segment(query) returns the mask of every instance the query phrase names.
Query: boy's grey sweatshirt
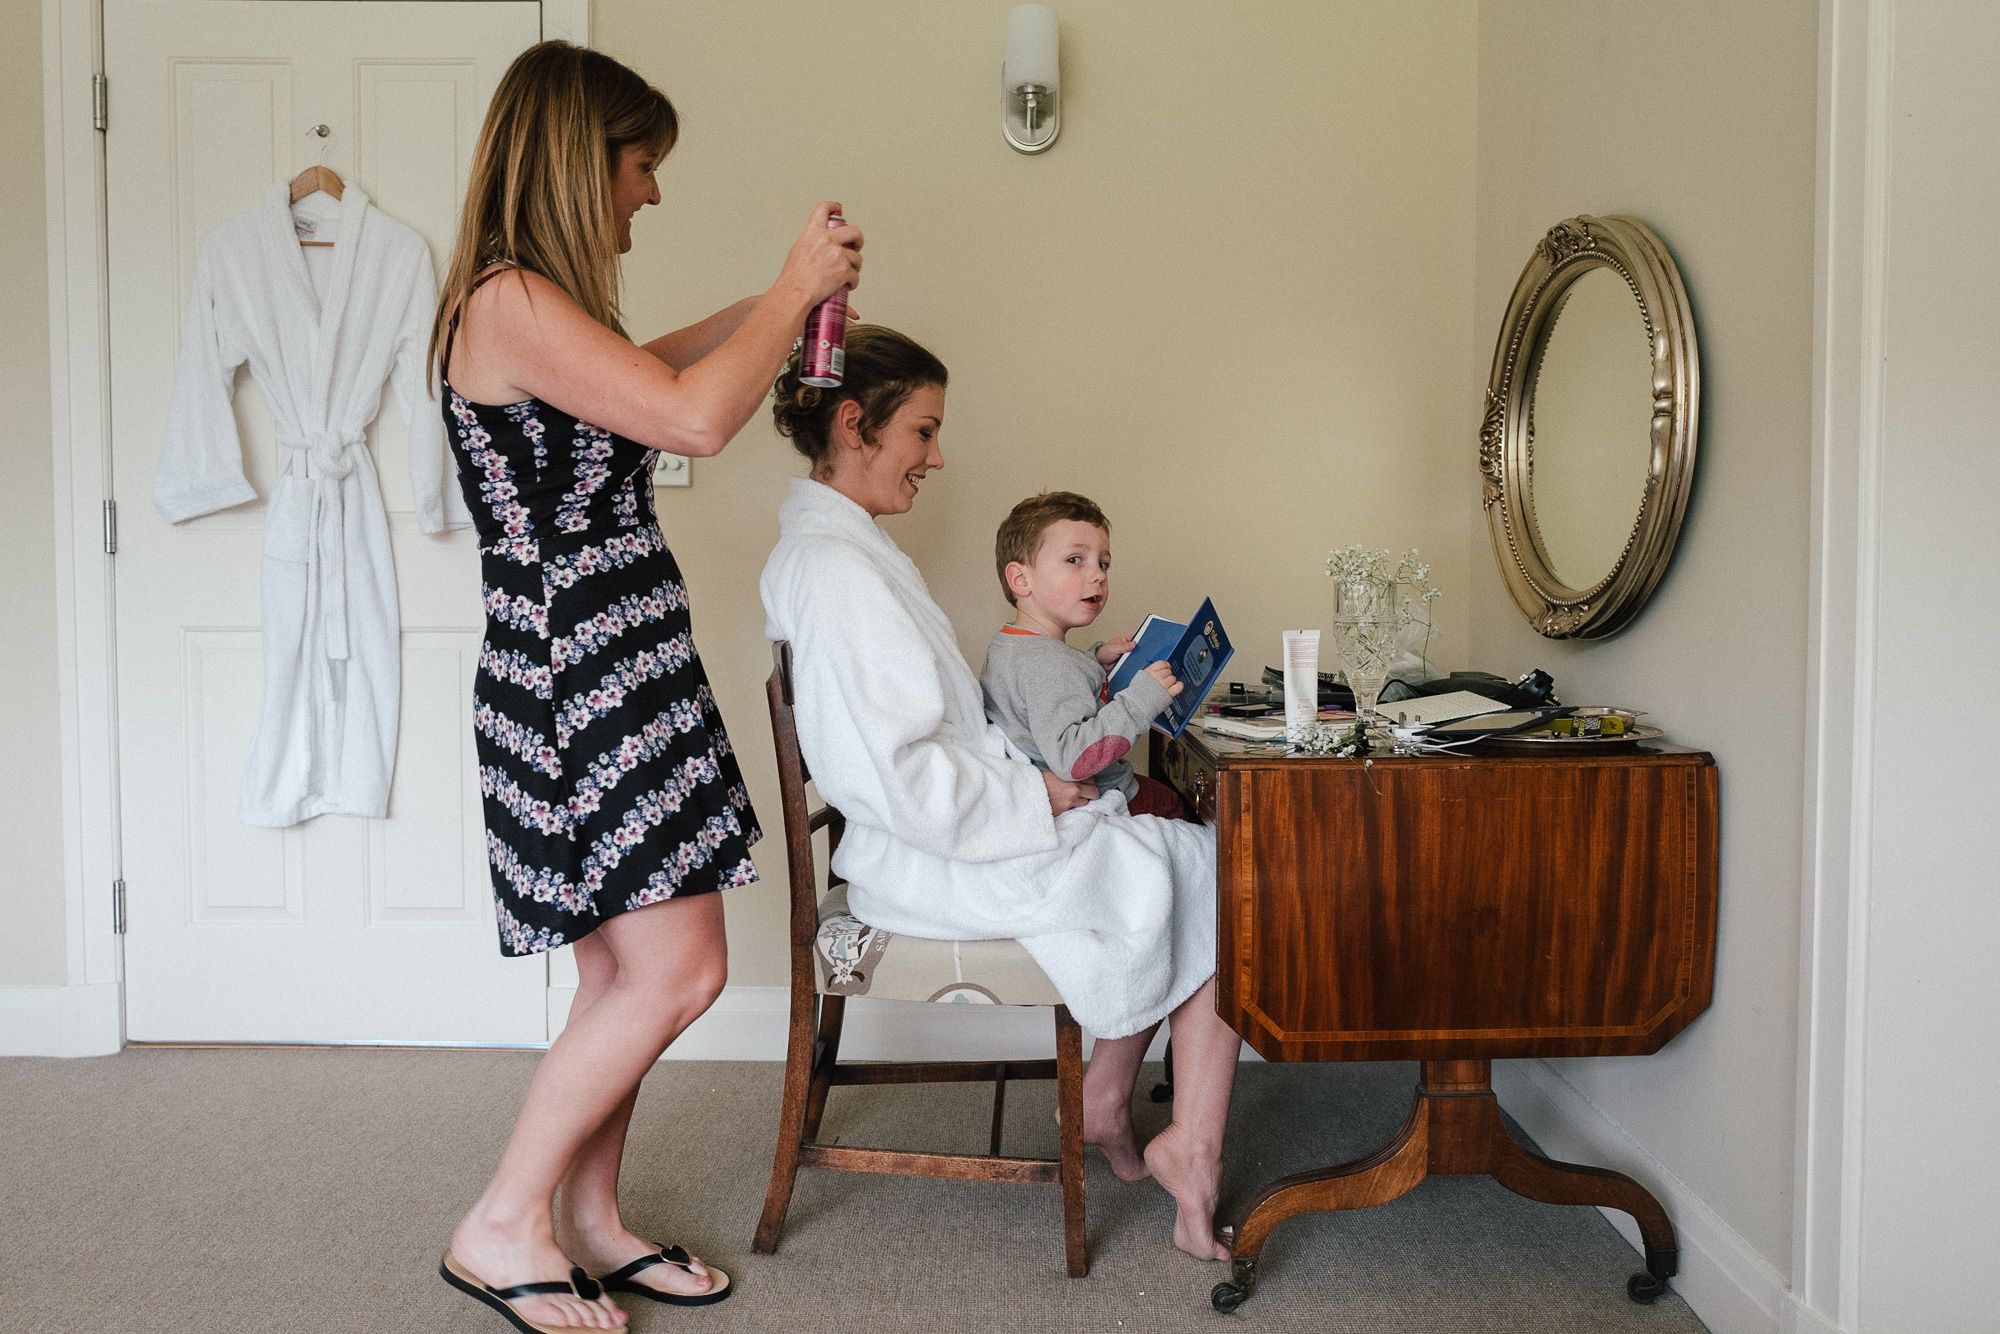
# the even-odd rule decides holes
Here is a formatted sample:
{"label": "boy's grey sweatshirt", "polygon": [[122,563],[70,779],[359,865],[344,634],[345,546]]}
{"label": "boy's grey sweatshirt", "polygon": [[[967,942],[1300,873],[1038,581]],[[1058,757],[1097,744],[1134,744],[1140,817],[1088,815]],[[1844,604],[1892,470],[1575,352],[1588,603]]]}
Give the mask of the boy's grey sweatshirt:
{"label": "boy's grey sweatshirt", "polygon": [[1150,673],[1142,671],[1108,703],[1101,695],[1108,675],[1093,655],[1054,638],[1027,632],[1002,630],[990,642],[981,679],[987,716],[1002,729],[1009,742],[1043,768],[1074,781],[1092,781],[1104,792],[1116,787],[1130,799],[1137,796],[1138,784],[1126,755],[1171,699],[1167,691]]}

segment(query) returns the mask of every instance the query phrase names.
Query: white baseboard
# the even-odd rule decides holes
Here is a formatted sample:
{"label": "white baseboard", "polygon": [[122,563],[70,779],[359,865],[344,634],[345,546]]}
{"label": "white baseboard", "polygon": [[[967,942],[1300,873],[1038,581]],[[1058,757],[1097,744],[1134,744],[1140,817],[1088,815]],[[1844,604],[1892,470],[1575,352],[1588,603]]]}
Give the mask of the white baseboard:
{"label": "white baseboard", "polygon": [[[1635,1178],[1660,1200],[1675,1228],[1679,1251],[1679,1272],[1671,1285],[1713,1334],[1778,1334],[1781,1328],[1805,1334],[1841,1334],[1792,1301],[1787,1280],[1703,1200],[1544,1060],[1495,1061],[1492,1081],[1504,1109],[1550,1157],[1615,1168]],[[1644,1247],[1636,1225],[1623,1210],[1602,1209],[1614,1226],[1641,1255]]]}
{"label": "white baseboard", "polygon": [[123,1046],[122,1012],[118,985],[110,983],[93,985],[0,987],[0,1056],[81,1057],[114,1054]]}
{"label": "white baseboard", "polygon": [[1808,1307],[1794,1295],[1788,1295],[1781,1317],[1781,1334],[1855,1334],[1820,1313]]}
{"label": "white baseboard", "polygon": [[[1054,1055],[1053,1025],[1047,1008],[874,1001],[862,996],[847,1004],[840,1055],[847,1060],[980,1060],[1045,1058]],[[712,1007],[670,1046],[664,1060],[784,1060],[789,1013],[789,990],[784,987],[728,986]],[[575,990],[551,987],[549,994],[549,1030],[552,1038],[562,1030]],[[1164,1026],[1148,1053],[1157,1060],[1165,1041]]]}

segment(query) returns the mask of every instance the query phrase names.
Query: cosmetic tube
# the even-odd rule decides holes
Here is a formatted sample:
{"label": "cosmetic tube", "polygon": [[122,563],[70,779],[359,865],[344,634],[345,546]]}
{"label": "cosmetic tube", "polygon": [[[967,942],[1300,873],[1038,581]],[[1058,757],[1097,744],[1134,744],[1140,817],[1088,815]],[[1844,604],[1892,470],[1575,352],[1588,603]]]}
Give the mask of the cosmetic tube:
{"label": "cosmetic tube", "polygon": [[1294,735],[1317,720],[1318,712],[1318,630],[1288,630],[1283,632],[1283,661],[1285,720],[1288,735]]}

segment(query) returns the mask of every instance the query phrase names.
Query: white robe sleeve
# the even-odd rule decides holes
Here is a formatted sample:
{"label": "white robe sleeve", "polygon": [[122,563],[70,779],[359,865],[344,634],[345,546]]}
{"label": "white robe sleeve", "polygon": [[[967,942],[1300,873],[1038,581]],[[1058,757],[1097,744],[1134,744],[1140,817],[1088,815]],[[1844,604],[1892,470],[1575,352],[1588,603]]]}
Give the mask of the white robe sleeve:
{"label": "white robe sleeve", "polygon": [[987,862],[1050,851],[1059,841],[1040,771],[1008,753],[999,731],[985,722],[977,740],[955,736],[946,725],[946,670],[896,591],[886,584],[878,567],[855,549],[835,541],[812,550],[810,579],[792,581],[785,614],[793,644],[795,694],[801,746],[823,798],[853,821],[877,827],[916,849],[956,861]]}
{"label": "white robe sleeve", "polygon": [[212,247],[205,244],[198,253],[189,308],[181,341],[165,436],[154,482],[155,507],[172,524],[256,499],[256,492],[245,476],[242,447],[232,409],[234,373],[249,355],[225,336],[216,309],[216,272]]}
{"label": "white robe sleeve", "polygon": [[418,260],[409,301],[398,330],[392,376],[396,398],[406,421],[410,478],[419,526],[428,534],[472,525],[458,483],[429,366],[429,340],[435,314],[436,292],[434,276],[427,250]]}

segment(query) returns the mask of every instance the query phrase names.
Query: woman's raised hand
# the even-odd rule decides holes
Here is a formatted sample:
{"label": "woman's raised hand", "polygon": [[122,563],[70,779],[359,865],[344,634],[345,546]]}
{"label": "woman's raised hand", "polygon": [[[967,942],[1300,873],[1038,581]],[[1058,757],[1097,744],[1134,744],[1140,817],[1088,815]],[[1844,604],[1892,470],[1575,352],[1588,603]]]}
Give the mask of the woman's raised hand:
{"label": "woman's raised hand", "polygon": [[821,201],[815,207],[809,220],[788,254],[779,278],[780,284],[794,287],[811,304],[816,304],[842,289],[851,289],[858,285],[863,237],[859,228],[850,223],[829,229],[827,217],[841,208],[836,201]]}
{"label": "woman's raised hand", "polygon": [[1059,816],[1067,811],[1084,805],[1098,797],[1099,791],[1095,784],[1086,782],[1080,783],[1063,779],[1045,769],[1042,773],[1046,786],[1053,815]]}

